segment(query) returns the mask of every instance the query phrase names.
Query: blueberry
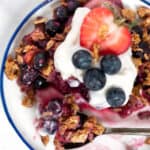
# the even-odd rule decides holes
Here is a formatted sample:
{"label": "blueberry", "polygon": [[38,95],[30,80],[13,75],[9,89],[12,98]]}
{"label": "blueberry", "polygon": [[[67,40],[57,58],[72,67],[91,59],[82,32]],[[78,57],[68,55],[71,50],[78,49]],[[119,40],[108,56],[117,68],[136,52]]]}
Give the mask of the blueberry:
{"label": "blueberry", "polygon": [[69,13],[73,13],[80,5],[80,2],[76,0],[72,0],[68,1],[68,9]]}
{"label": "blueberry", "polygon": [[67,7],[63,6],[59,6],[59,7],[55,9],[55,15],[56,19],[62,22],[63,22],[68,18],[68,14]]}
{"label": "blueberry", "polygon": [[138,58],[144,58],[144,55],[142,51],[133,51],[132,54],[133,57]]}
{"label": "blueberry", "polygon": [[142,41],[141,43],[140,41],[139,48],[143,49],[144,53],[150,53],[150,47],[149,43],[144,41],[145,42]]}
{"label": "blueberry", "polygon": [[92,61],[92,57],[90,53],[88,51],[84,50],[80,50],[76,52],[75,52],[72,58],[72,59],[74,66],[75,66],[80,69],[86,69],[90,68]]}
{"label": "blueberry", "polygon": [[46,79],[42,78],[44,77],[38,76],[34,82],[34,88],[38,89],[42,89],[47,87],[48,85],[48,81],[47,83]]}
{"label": "blueberry", "polygon": [[50,134],[54,134],[58,128],[58,121],[53,119],[51,120],[46,120],[44,123],[43,128]]}
{"label": "blueberry", "polygon": [[23,64],[20,64],[20,68],[22,72],[27,70],[28,69],[32,68],[30,67],[25,63],[21,63]]}
{"label": "blueberry", "polygon": [[91,90],[95,91],[99,90],[103,88],[106,82],[106,77],[103,71],[97,68],[92,68],[88,70],[87,70],[84,76],[84,82],[87,88],[89,88]]}
{"label": "blueberry", "polygon": [[45,26],[46,30],[46,32],[51,36],[55,36],[56,33],[61,31],[61,24],[57,21],[53,20],[49,20],[46,24],[46,28]]}
{"label": "blueberry", "polygon": [[125,92],[120,88],[116,87],[112,87],[108,89],[106,93],[106,99],[110,106],[113,107],[118,107],[122,105],[125,101],[126,97]]}
{"label": "blueberry", "polygon": [[121,66],[121,62],[119,58],[117,56],[113,55],[109,54],[111,55],[107,55],[102,58],[101,63],[102,64],[100,64],[102,69],[105,73],[110,74],[110,75],[115,74],[120,70]]}
{"label": "blueberry", "polygon": [[46,52],[39,52],[39,53],[35,55],[33,60],[34,68],[38,70],[46,66],[47,64],[47,56]]}
{"label": "blueberry", "polygon": [[133,27],[132,30],[133,31],[140,35],[141,38],[143,33],[142,27],[141,27],[138,25],[137,25]]}
{"label": "blueberry", "polygon": [[25,65],[21,68],[21,80],[23,84],[28,85],[32,84],[35,79],[37,78],[38,74],[38,72],[33,68],[29,66]]}
{"label": "blueberry", "polygon": [[62,111],[62,105],[61,100],[53,99],[55,100],[50,101],[48,105],[48,111],[50,111],[55,115],[57,115],[61,113]]}

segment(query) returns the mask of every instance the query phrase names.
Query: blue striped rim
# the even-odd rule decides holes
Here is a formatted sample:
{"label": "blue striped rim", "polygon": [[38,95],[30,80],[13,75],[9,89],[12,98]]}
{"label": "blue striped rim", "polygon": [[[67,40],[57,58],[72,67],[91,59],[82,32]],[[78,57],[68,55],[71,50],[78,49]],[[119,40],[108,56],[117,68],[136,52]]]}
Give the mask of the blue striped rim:
{"label": "blue striped rim", "polygon": [[[9,51],[11,46],[17,35],[20,30],[24,25],[30,18],[30,17],[40,9],[53,0],[46,0],[44,1],[37,6],[30,12],[28,13],[16,29],[14,33],[10,39],[7,45],[4,55],[1,68],[0,73],[0,90],[2,101],[3,107],[6,114],[8,120],[11,125],[17,134],[23,142],[30,150],[34,150],[34,148],[27,142],[23,136],[19,131],[15,125],[15,124],[12,119],[7,107],[7,105],[5,99],[3,88],[3,84],[4,72],[5,61],[6,61],[8,54]],[[140,0],[143,2],[148,5],[150,5],[150,1],[148,0]]]}
{"label": "blue striped rim", "polygon": [[3,107],[6,114],[8,120],[11,125],[19,137],[23,142],[30,150],[34,150],[34,148],[28,143],[20,132],[15,125],[14,121],[13,121],[9,112],[7,106],[5,99],[3,88],[3,82],[4,74],[4,70],[5,62],[7,58],[9,50],[10,50],[11,46],[17,35],[20,30],[30,18],[30,17],[40,9],[53,0],[46,0],[42,2],[38,5],[30,12],[26,15],[22,21],[18,26],[10,39],[7,45],[4,55],[1,68],[0,79],[1,79],[0,82],[0,89],[2,90],[0,90],[2,101]]}
{"label": "blue striped rim", "polygon": [[148,5],[150,5],[150,0],[140,0],[143,2]]}

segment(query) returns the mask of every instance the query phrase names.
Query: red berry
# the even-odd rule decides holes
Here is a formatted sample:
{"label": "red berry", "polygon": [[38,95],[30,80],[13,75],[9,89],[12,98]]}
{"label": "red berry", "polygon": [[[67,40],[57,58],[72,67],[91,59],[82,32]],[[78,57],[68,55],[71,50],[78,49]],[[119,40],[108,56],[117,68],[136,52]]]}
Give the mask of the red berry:
{"label": "red berry", "polygon": [[116,54],[120,54],[126,51],[129,47],[131,43],[131,35],[128,28],[124,26],[118,26],[118,25],[114,23],[114,16],[112,12],[109,9],[101,7],[97,7],[99,8],[95,8],[90,11],[85,18],[81,27],[80,36],[80,45],[84,47],[93,50],[95,46],[99,48],[101,54],[109,54],[107,53]]}
{"label": "red berry", "polygon": [[30,64],[36,52],[37,51],[32,51],[34,50],[27,52],[24,56],[24,60],[26,64]]}

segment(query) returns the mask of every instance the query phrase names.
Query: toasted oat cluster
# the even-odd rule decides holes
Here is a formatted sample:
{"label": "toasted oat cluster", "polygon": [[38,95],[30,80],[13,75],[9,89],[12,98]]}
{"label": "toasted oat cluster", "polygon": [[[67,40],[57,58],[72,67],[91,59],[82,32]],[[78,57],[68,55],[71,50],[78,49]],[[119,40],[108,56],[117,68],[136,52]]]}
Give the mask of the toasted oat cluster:
{"label": "toasted oat cluster", "polygon": [[[79,145],[83,145],[93,140],[95,137],[104,133],[105,129],[96,118],[92,116],[88,116],[85,114],[81,113],[80,107],[76,104],[74,96],[68,95],[68,97],[67,95],[63,101],[63,102],[57,99],[51,101],[41,113],[41,117],[39,119],[39,127],[44,127],[49,134],[56,133],[54,141],[56,148],[56,150],[60,150],[66,148],[71,148],[76,147]],[[42,136],[41,139],[42,140],[44,145],[46,145],[45,138],[47,142],[47,136],[45,137]],[[55,110],[53,110],[53,109],[55,105]],[[50,127],[49,123],[51,123]]]}
{"label": "toasted oat cluster", "polygon": [[8,79],[12,80],[17,78],[17,77],[19,74],[19,68],[17,63],[15,59],[12,58],[12,56],[9,56],[7,59],[5,66],[5,74],[7,75]]}
{"label": "toasted oat cluster", "polygon": [[47,145],[48,144],[50,139],[48,135],[44,136],[41,136],[41,140],[44,145]]}
{"label": "toasted oat cluster", "polygon": [[146,144],[150,144],[150,137],[146,138],[145,142]]}
{"label": "toasted oat cluster", "polygon": [[[105,129],[96,118],[82,113],[80,107],[75,100],[75,96],[82,96],[88,103],[89,99],[89,95],[88,90],[83,83],[79,83],[79,87],[69,87],[68,82],[75,78],[71,77],[67,82],[63,80],[59,72],[55,71],[54,60],[54,53],[57,48],[64,40],[71,28],[71,20],[74,12],[78,7],[86,4],[89,0],[82,0],[74,1],[62,0],[61,5],[54,10],[54,18],[50,20],[44,17],[38,17],[33,21],[35,28],[31,33],[24,36],[19,46],[15,50],[15,56],[10,55],[7,59],[5,66],[5,73],[8,79],[12,80],[16,79],[21,91],[24,92],[24,96],[22,100],[22,105],[28,108],[37,105],[39,110],[40,116],[38,119],[38,123],[37,127],[43,129],[47,132],[47,136],[41,136],[41,140],[45,146],[47,145],[50,139],[49,135],[56,133],[55,134],[54,143],[56,147],[56,150],[63,150],[66,148],[72,148],[81,146],[93,140],[95,137],[104,133]],[[150,9],[145,7],[139,7],[136,12],[127,8],[121,8],[120,12],[122,19],[121,21],[131,28],[132,42],[132,55],[133,61],[138,70],[138,75],[135,82],[129,101],[125,106],[116,108],[111,108],[112,110],[117,112],[122,118],[127,117],[133,112],[142,108],[150,104]],[[93,51],[93,56],[95,63],[99,58],[99,47],[94,44]],[[142,112],[137,116],[141,119],[148,118],[150,115],[150,111]],[[104,32],[108,29],[104,27],[100,33]],[[149,144],[149,139],[145,142]],[[36,98],[38,95],[38,101]]]}
{"label": "toasted oat cluster", "polygon": [[76,114],[72,115],[69,116],[65,118],[66,117],[61,117],[60,120],[59,126],[57,131],[56,134],[54,142],[56,145],[56,150],[67,148],[70,148],[77,147],[79,144],[80,146],[93,140],[95,137],[104,133],[105,129],[98,121],[95,117],[89,117],[84,114],[77,112]]}
{"label": "toasted oat cluster", "polygon": [[[150,9],[146,7],[141,7],[137,8],[137,13],[132,10],[127,8],[122,9],[122,14],[123,16],[126,20],[129,25],[131,25],[132,41],[132,58],[134,63],[138,70],[138,75],[135,82],[129,102],[123,107],[119,108],[120,109],[115,109],[122,117],[126,117],[130,115],[135,111],[140,109],[146,106],[150,105],[150,23],[148,26],[148,20],[150,16]],[[142,118],[146,118],[150,115],[149,114],[144,112],[141,116],[139,113],[139,117],[140,119],[142,115]]]}

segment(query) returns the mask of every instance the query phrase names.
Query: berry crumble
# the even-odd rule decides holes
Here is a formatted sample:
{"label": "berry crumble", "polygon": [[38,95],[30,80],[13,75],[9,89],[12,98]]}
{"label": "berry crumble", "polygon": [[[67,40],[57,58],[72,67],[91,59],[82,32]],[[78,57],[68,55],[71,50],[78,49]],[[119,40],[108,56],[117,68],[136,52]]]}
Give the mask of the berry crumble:
{"label": "berry crumble", "polygon": [[[32,32],[24,36],[18,47],[15,50],[15,56],[9,54],[5,66],[5,73],[8,79],[16,81],[24,95],[22,101],[22,105],[29,108],[35,106],[37,110],[36,127],[38,131],[46,133],[46,136],[39,135],[44,145],[48,145],[51,135],[54,135],[54,144],[56,150],[60,150],[74,148],[82,146],[94,140],[94,138],[104,133],[105,128],[99,120],[103,112],[108,111],[123,119],[130,117],[135,112],[139,112],[135,115],[141,120],[150,120],[150,110],[140,111],[144,108],[150,106],[150,8],[142,6],[138,7],[134,10],[125,7],[120,0],[104,0],[100,1],[96,0],[61,0],[59,6],[54,9],[52,18],[50,19],[40,16],[35,19],[33,23],[35,28]],[[148,138],[145,143],[150,143]]]}

